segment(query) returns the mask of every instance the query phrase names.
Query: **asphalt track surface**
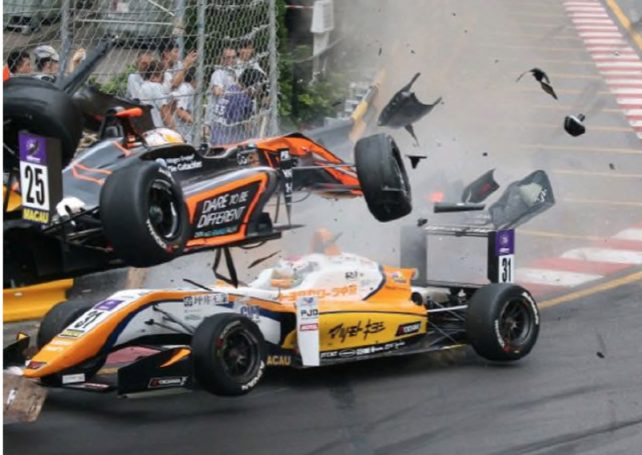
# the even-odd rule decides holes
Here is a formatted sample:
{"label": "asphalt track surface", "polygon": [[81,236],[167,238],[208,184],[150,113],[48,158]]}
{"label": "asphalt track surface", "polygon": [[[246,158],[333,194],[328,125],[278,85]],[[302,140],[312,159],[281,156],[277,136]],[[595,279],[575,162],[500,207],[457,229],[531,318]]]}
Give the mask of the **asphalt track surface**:
{"label": "asphalt track surface", "polygon": [[[254,392],[242,398],[225,399],[198,392],[174,396],[133,400],[53,389],[37,423],[4,427],[4,451],[8,454],[97,454],[128,453],[164,455],[178,453],[249,454],[602,453],[638,454],[642,445],[642,285],[639,281],[543,310],[541,336],[533,352],[525,360],[508,366],[489,365],[468,349],[458,353],[391,359],[316,370],[272,370]],[[383,92],[389,96],[419,70],[423,74],[415,88],[420,99],[429,102],[442,95],[445,101],[417,127],[422,149],[415,149],[403,131],[392,132],[404,150],[427,152],[431,159],[412,173],[416,218],[431,213],[425,195],[443,185],[439,180],[471,179],[495,166],[504,183],[541,167],[551,173],[559,204],[518,231],[518,257],[523,261],[554,255],[638,223],[642,218],[641,142],[626,120],[565,13],[560,0],[467,0],[464,9],[443,1],[409,2],[359,2],[364,26],[361,52],[371,67],[385,66],[388,74]],[[324,226],[343,233],[340,244],[345,249],[395,264],[399,223],[378,224],[371,220],[363,201],[334,202],[311,198],[295,209],[293,222],[305,222],[309,229],[296,231],[254,252],[239,254],[239,267],[248,278],[253,274],[244,267],[253,259],[280,249],[291,254],[305,252],[311,229]],[[144,286],[176,286],[183,276],[211,282],[210,253],[183,259],[149,271]],[[544,67],[553,79],[561,101],[549,99],[530,79],[515,85],[516,75],[534,66]],[[559,124],[566,114],[587,113],[589,134],[574,140],[564,134]],[[455,265],[475,263],[476,253],[458,252]],[[437,270],[451,274],[456,268],[445,259]]]}

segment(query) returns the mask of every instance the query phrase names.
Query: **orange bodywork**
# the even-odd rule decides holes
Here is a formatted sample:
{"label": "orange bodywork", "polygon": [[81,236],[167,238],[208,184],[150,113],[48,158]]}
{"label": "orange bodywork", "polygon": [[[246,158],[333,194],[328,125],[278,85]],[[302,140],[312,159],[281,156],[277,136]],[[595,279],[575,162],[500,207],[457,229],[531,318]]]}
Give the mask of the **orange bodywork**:
{"label": "orange bodywork", "polygon": [[[337,157],[326,149],[307,138],[301,137],[281,136],[256,141],[252,141],[259,150],[275,153],[282,149],[288,149],[292,156],[300,157],[312,154],[317,156],[328,163],[341,164],[342,160]],[[353,173],[347,173],[340,168],[333,168],[327,167],[323,169],[339,182],[344,185],[351,186],[360,186],[359,181]],[[266,156],[269,161],[271,166],[275,166],[267,152]],[[352,193],[357,196],[362,194],[360,190],[354,190]],[[346,164],[346,170],[352,168]]]}
{"label": "orange bodywork", "polygon": [[187,248],[207,245],[212,246],[222,245],[242,240],[246,237],[248,221],[253,212],[256,205],[263,194],[268,183],[268,174],[260,173],[247,178],[234,181],[228,184],[217,187],[205,193],[199,193],[186,199],[191,226],[195,225],[195,220],[198,203],[207,199],[211,199],[242,187],[255,183],[259,183],[259,187],[250,203],[241,223],[239,231],[231,234],[189,240],[187,244]]}

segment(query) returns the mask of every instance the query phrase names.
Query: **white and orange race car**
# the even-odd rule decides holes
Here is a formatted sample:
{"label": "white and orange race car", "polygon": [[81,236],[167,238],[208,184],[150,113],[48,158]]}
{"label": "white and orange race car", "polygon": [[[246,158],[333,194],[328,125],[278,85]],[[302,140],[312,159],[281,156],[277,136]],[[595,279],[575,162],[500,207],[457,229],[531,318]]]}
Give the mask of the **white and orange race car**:
{"label": "white and orange race car", "polygon": [[[19,374],[45,385],[98,390],[116,389],[121,396],[175,387],[202,388],[214,394],[230,396],[244,394],[256,387],[268,366],[291,367],[315,367],[378,357],[448,349],[470,344],[480,356],[495,361],[512,361],[522,358],[532,350],[538,336],[540,320],[536,302],[527,290],[510,282],[479,284],[423,282],[422,286],[413,286],[417,270],[413,268],[388,267],[366,258],[341,252],[331,243],[320,241],[315,252],[293,260],[282,260],[264,271],[248,286],[163,290],[123,290],[98,303],[70,301],[55,306],[43,319],[37,339],[38,352],[22,366]],[[513,232],[475,229],[476,235],[485,235],[496,248],[489,259],[490,281],[511,281],[510,264],[514,249]],[[151,354],[119,367],[111,378],[98,374],[110,354],[131,346],[153,347]],[[13,346],[13,354],[5,354],[5,361],[21,351]],[[502,272],[492,264],[509,264]],[[17,341],[26,347],[28,339]]]}

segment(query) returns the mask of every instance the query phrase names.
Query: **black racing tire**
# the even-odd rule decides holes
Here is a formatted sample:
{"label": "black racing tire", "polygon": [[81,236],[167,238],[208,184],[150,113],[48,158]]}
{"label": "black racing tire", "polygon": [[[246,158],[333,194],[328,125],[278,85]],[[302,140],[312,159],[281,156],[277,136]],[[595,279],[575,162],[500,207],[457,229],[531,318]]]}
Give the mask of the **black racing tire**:
{"label": "black racing tire", "polygon": [[483,287],[476,291],[470,300],[468,305],[466,321],[466,331],[469,342],[480,356],[493,361],[513,361],[523,358],[531,351],[538,338],[540,323],[540,317],[536,302],[527,290],[517,285],[511,284],[500,284],[494,283]]}
{"label": "black racing tire", "polygon": [[386,134],[377,134],[359,140],[355,147],[355,166],[363,194],[370,211],[378,221],[385,222],[397,219],[409,214],[412,210],[411,189],[407,173],[399,150],[392,137]]}
{"label": "black racing tire", "polygon": [[[58,304],[53,307],[46,313],[41,322],[37,333],[36,342],[37,348],[40,350],[74,321],[95,305],[95,302],[84,300],[70,300]],[[62,378],[63,374],[84,373],[86,379],[93,377],[102,367],[106,360],[106,355],[100,355],[92,359],[67,371],[46,376],[41,378],[41,382],[45,385],[50,386],[58,386],[62,385]]]}
{"label": "black racing tire", "polygon": [[194,375],[198,384],[211,393],[223,396],[236,396],[248,393],[254,389],[264,374],[267,353],[264,338],[258,326],[250,320],[237,314],[225,313],[206,318],[198,327],[193,336],[191,345],[194,362]]}
{"label": "black racing tire", "polygon": [[[57,138],[61,143],[61,160],[63,168],[72,160],[83,132],[83,118],[82,114],[70,96],[49,82],[29,77],[14,77],[3,83],[3,97],[4,119],[6,123],[3,128],[4,136],[4,141],[10,149],[18,153],[18,132],[22,129],[38,135]],[[4,160],[3,167],[5,172],[18,166],[19,157],[5,147],[3,153]]]}
{"label": "black racing tire", "polygon": [[191,231],[188,214],[181,187],[174,179],[168,169],[155,162],[141,161],[114,171],[106,180],[100,195],[100,214],[105,236],[110,241],[116,255],[128,265],[136,267],[148,267],[169,261],[181,255]]}

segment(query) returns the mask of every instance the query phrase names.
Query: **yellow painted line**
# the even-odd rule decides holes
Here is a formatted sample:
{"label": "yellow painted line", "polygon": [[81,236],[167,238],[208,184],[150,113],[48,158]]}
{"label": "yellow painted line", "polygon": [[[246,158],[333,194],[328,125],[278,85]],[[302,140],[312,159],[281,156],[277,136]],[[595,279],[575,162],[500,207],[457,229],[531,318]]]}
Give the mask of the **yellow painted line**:
{"label": "yellow painted line", "polygon": [[563,201],[575,204],[608,205],[616,206],[637,207],[642,208],[642,202],[628,201],[599,200],[595,199],[571,198],[564,198]]}
{"label": "yellow painted line", "polygon": [[578,240],[597,241],[604,240],[603,238],[595,236],[587,236],[579,235],[567,234],[556,232],[534,230],[522,229],[518,229],[517,232],[519,234],[523,234],[528,236],[549,238],[560,239],[571,239]]}
{"label": "yellow painted line", "polygon": [[633,283],[642,279],[642,271],[640,271],[635,273],[607,282],[596,285],[589,288],[569,293],[569,294],[541,302],[537,305],[543,309],[552,307],[560,304],[565,303],[589,296],[625,285]]}
{"label": "yellow painted line", "polygon": [[635,174],[619,173],[611,171],[612,172],[588,171],[565,169],[556,169],[552,172],[556,174],[568,175],[585,176],[615,178],[619,178],[642,179],[642,174]]}
{"label": "yellow painted line", "polygon": [[532,144],[520,144],[519,147],[531,149],[549,150],[566,151],[602,153],[625,154],[642,155],[642,150],[636,149],[618,148],[598,147],[558,145]]}
{"label": "yellow painted line", "polygon": [[626,29],[632,39],[640,50],[642,51],[642,37],[635,29],[633,25],[627,16],[623,12],[616,0],[607,0],[605,1],[624,29]]}

